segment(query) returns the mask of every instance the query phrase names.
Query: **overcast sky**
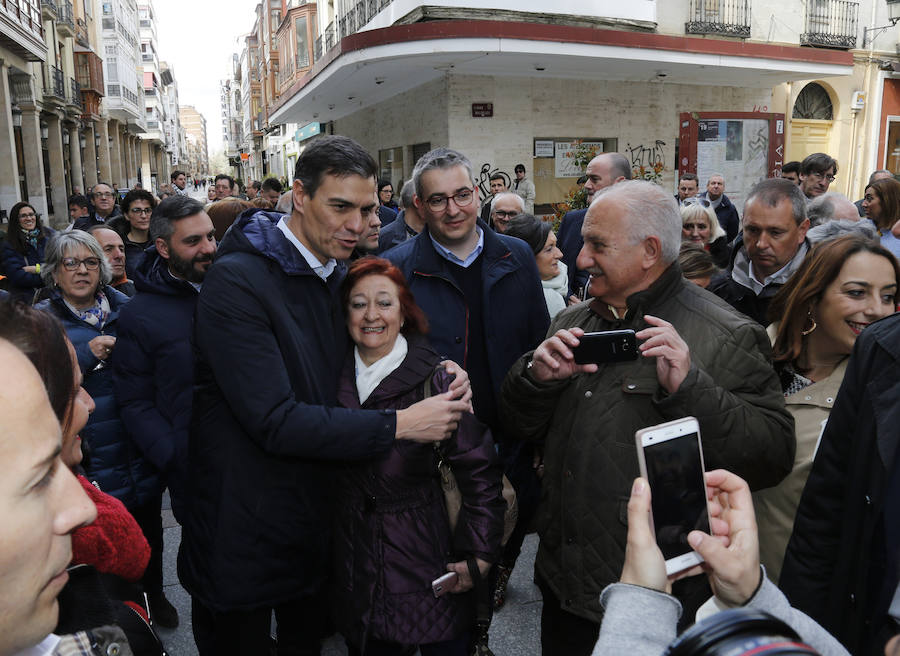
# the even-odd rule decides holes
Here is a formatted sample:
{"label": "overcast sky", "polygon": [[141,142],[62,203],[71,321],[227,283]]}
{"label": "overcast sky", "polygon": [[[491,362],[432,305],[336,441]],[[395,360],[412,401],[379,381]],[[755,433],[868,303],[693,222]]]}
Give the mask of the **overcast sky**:
{"label": "overcast sky", "polygon": [[157,18],[158,53],[161,61],[166,61],[173,68],[178,87],[180,105],[194,105],[203,115],[207,123],[208,150],[210,157],[222,148],[222,129],[219,96],[219,81],[231,75],[232,53],[239,52],[239,38],[251,31],[255,17],[256,0],[236,0],[224,3],[219,0],[153,0]]}

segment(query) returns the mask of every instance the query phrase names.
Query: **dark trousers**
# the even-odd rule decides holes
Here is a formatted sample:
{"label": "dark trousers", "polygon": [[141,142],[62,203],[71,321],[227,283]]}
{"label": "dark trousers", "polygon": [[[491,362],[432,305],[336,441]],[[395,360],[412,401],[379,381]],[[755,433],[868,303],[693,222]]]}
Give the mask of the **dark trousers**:
{"label": "dark trousers", "polygon": [[592,652],[599,635],[600,624],[596,623],[563,610],[561,603],[546,583],[541,580],[540,576],[536,576],[536,582],[542,593],[543,603],[541,618],[541,636],[542,656],[556,656],[562,654],[569,656],[590,656]]}
{"label": "dark trousers", "polygon": [[[216,612],[207,608],[192,597],[192,624],[194,637],[200,656],[268,656],[273,653],[283,656],[318,656],[321,652],[321,643],[327,624],[326,605],[318,598],[309,597],[277,606],[246,611]],[[274,610],[277,628],[277,653],[273,649],[271,634],[271,618]]]}
{"label": "dark trousers", "polygon": [[140,527],[151,549],[151,554],[149,562],[141,583],[145,592],[151,597],[161,595],[163,591],[163,532],[161,514],[162,494],[143,505],[129,510]]}
{"label": "dark trousers", "polygon": [[[467,656],[469,635],[465,634],[452,640],[419,645],[418,649],[421,656]],[[416,647],[374,640],[369,640],[366,646],[365,656],[409,656],[416,653]],[[361,656],[363,652],[347,642],[348,656]]]}

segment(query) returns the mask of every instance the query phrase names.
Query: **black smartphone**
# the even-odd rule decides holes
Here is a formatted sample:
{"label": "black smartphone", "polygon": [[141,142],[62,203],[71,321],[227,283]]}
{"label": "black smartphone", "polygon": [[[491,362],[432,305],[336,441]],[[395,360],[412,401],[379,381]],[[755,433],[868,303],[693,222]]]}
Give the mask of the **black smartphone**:
{"label": "black smartphone", "polygon": [[636,342],[635,331],[628,329],[585,333],[579,340],[579,345],[573,349],[574,360],[578,364],[599,364],[631,361],[637,359],[639,354]]}

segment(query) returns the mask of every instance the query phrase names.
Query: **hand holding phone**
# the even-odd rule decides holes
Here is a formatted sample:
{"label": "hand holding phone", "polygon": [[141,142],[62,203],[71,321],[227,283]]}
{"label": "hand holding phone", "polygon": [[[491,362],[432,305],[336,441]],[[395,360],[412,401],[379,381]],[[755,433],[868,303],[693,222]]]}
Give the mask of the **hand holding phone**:
{"label": "hand holding phone", "polygon": [[457,584],[459,576],[456,572],[449,572],[433,580],[431,584],[434,596],[438,598],[445,594]]}
{"label": "hand holding phone", "polygon": [[574,362],[578,364],[603,364],[607,363],[631,361],[638,358],[639,352],[637,348],[635,332],[629,329],[624,330],[617,330],[585,333],[579,339],[579,345],[573,349]]}
{"label": "hand holding phone", "polygon": [[652,523],[657,544],[665,558],[666,574],[671,575],[703,562],[702,556],[692,549],[687,539],[689,533],[694,530],[710,533],[710,523],[698,422],[693,416],[639,430],[635,436],[641,476],[647,480],[651,491]]}

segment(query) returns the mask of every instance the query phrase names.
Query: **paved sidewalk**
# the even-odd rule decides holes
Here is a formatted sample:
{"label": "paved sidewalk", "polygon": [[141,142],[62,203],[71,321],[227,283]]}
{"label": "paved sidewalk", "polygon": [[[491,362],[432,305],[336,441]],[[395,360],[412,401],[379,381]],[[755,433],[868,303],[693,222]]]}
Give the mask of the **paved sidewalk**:
{"label": "paved sidewalk", "polygon": [[[492,624],[490,645],[496,656],[520,656],[540,653],[539,642],[540,613],[542,604],[539,590],[533,583],[533,563],[537,546],[537,536],[533,534],[527,537],[519,560],[510,581],[506,605],[495,616]],[[190,598],[178,582],[176,571],[176,558],[181,532],[169,508],[169,502],[167,494],[164,500],[163,520],[165,549],[164,558],[164,579],[166,596],[178,610],[181,620],[180,626],[173,630],[159,628],[159,632],[171,656],[195,656],[197,652],[192,635],[190,621]],[[340,637],[334,636],[326,642],[322,656],[343,656],[347,652]]]}

